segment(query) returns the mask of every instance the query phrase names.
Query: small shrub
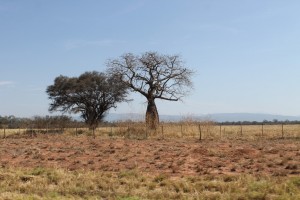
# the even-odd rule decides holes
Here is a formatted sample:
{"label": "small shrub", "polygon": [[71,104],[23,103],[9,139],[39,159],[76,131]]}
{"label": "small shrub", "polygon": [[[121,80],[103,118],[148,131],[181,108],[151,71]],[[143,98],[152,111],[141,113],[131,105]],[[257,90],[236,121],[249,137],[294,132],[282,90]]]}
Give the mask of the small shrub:
{"label": "small shrub", "polygon": [[140,200],[140,198],[136,197],[117,197],[117,200]]}
{"label": "small shrub", "polygon": [[23,182],[27,182],[33,180],[33,176],[25,175],[21,176],[20,175],[20,180]]}
{"label": "small shrub", "polygon": [[291,183],[300,189],[300,177],[294,177],[291,179]]}
{"label": "small shrub", "polygon": [[38,167],[36,168],[34,168],[31,172],[30,174],[36,176],[42,175],[42,174],[46,173],[46,170],[44,168]]}
{"label": "small shrub", "polygon": [[157,183],[159,183],[166,179],[168,177],[164,174],[159,174],[161,175],[157,175],[154,179],[153,181]]}

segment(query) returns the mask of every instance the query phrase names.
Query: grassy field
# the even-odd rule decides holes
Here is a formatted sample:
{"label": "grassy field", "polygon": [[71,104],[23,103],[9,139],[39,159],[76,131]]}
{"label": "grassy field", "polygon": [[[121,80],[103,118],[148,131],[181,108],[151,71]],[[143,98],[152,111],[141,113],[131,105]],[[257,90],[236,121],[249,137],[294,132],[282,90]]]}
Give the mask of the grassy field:
{"label": "grassy field", "polygon": [[15,134],[12,138],[0,139],[0,199],[31,199],[120,199],[127,200],[150,199],[249,199],[257,200],[272,199],[300,199],[300,138],[285,138],[271,139],[262,137],[258,140],[225,138],[213,140],[209,139],[200,141],[196,138],[151,138],[144,140],[99,137],[95,138],[82,134],[74,137],[71,133],[57,134],[39,134],[34,137]]}
{"label": "grassy field", "polygon": [[[144,125],[129,124],[112,127],[100,127],[95,130],[97,138],[93,139],[91,130],[84,128],[74,128],[64,129],[63,134],[49,134],[53,133],[62,133],[60,129],[0,129],[0,199],[10,200],[19,199],[108,199],[133,200],[146,199],[250,199],[256,200],[275,199],[300,199],[300,163],[300,125],[265,125],[221,126],[210,123],[194,124],[168,124],[164,123],[154,133],[146,129]],[[200,133],[203,142],[199,143]],[[147,138],[149,140],[134,140]]]}
{"label": "grassy field", "polygon": [[151,175],[133,170],[118,172],[119,173],[92,171],[68,171],[61,169],[47,169],[43,168],[25,169],[20,169],[11,168],[7,169],[0,169],[0,199],[67,199],[121,199],[125,200],[152,199],[226,199],[230,200],[235,199],[251,199],[255,200],[266,199],[300,199],[300,177],[272,177],[268,176],[256,177],[249,175],[240,175],[232,176],[228,175],[214,176],[171,177],[167,175]]}
{"label": "grassy field", "polygon": [[[200,138],[200,131],[201,133],[201,139],[216,139],[229,138],[233,139],[240,138],[250,139],[271,138],[300,138],[300,125],[245,125],[241,126],[237,125],[215,125],[212,123],[190,124],[186,123],[178,123],[174,124],[162,123],[156,131],[150,131],[146,129],[145,125],[141,124],[132,124],[128,124],[111,127],[98,127],[95,131],[96,136],[106,137],[106,138],[110,137],[143,138],[147,137],[170,138]],[[42,133],[60,132],[60,129],[51,130],[43,129],[0,129],[0,138],[6,137],[10,135],[20,135],[25,133],[31,135]],[[75,135],[78,134],[83,134],[92,135],[92,131],[87,128],[67,128],[62,132]]]}

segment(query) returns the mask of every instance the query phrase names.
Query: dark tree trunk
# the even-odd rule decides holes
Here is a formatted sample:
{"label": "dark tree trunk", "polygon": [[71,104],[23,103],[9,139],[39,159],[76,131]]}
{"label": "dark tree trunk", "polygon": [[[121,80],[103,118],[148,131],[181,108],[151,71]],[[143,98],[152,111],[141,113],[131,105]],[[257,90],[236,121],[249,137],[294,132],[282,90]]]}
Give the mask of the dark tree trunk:
{"label": "dark tree trunk", "polygon": [[148,128],[152,129],[156,129],[158,127],[159,121],[159,117],[156,105],[154,99],[150,99],[150,101],[148,98],[148,104],[146,114],[146,123]]}
{"label": "dark tree trunk", "polygon": [[95,129],[98,127],[98,123],[96,119],[89,119],[91,120],[86,120],[86,122],[89,126],[89,130],[92,131],[92,134],[94,138],[96,137],[95,133]]}

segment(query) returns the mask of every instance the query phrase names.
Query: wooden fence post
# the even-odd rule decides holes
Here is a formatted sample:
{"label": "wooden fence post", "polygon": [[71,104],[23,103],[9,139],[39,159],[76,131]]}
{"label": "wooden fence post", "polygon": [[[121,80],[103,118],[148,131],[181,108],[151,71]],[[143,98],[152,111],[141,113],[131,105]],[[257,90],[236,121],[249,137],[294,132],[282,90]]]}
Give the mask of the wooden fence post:
{"label": "wooden fence post", "polygon": [[220,125],[220,136],[222,131],[222,129],[221,131],[222,125]]}
{"label": "wooden fence post", "polygon": [[284,137],[284,128],[283,127],[284,125],[282,123],[282,140]]}
{"label": "wooden fence post", "polygon": [[198,139],[202,140],[202,135],[201,128],[201,124],[199,124],[199,128],[200,138]]}
{"label": "wooden fence post", "polygon": [[243,134],[243,127],[241,123],[241,137]]}
{"label": "wooden fence post", "polygon": [[263,136],[264,132],[264,124],[262,124],[262,135],[260,136]]}
{"label": "wooden fence post", "polygon": [[183,127],[181,123],[181,137],[183,137]]}
{"label": "wooden fence post", "polygon": [[4,134],[3,138],[6,138],[6,129],[4,127]]}
{"label": "wooden fence post", "polygon": [[146,124],[145,128],[146,132],[145,130],[146,138],[147,140],[148,138],[148,129]]}
{"label": "wooden fence post", "polygon": [[163,124],[161,127],[162,131],[162,136],[164,140],[164,133]]}

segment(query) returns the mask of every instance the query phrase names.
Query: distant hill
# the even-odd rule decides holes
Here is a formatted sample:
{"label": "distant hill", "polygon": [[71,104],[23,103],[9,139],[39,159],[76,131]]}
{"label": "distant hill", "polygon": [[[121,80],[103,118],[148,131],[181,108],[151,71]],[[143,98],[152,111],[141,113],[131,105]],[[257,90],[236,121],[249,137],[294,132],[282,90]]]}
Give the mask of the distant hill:
{"label": "distant hill", "polygon": [[[288,121],[300,120],[300,116],[295,116],[275,115],[269,114],[249,113],[216,113],[218,114],[196,115],[189,116],[171,115],[160,115],[160,120],[163,121],[169,121],[176,122],[189,117],[196,120],[207,120],[207,119],[218,122],[223,122],[230,121],[228,122],[247,121],[254,121],[261,122],[265,120],[271,121],[275,119],[276,119],[280,121],[290,120]],[[121,114],[111,113],[104,119],[107,121],[123,121],[128,120],[139,121],[143,121],[144,119],[144,115],[135,113],[125,113]]]}

